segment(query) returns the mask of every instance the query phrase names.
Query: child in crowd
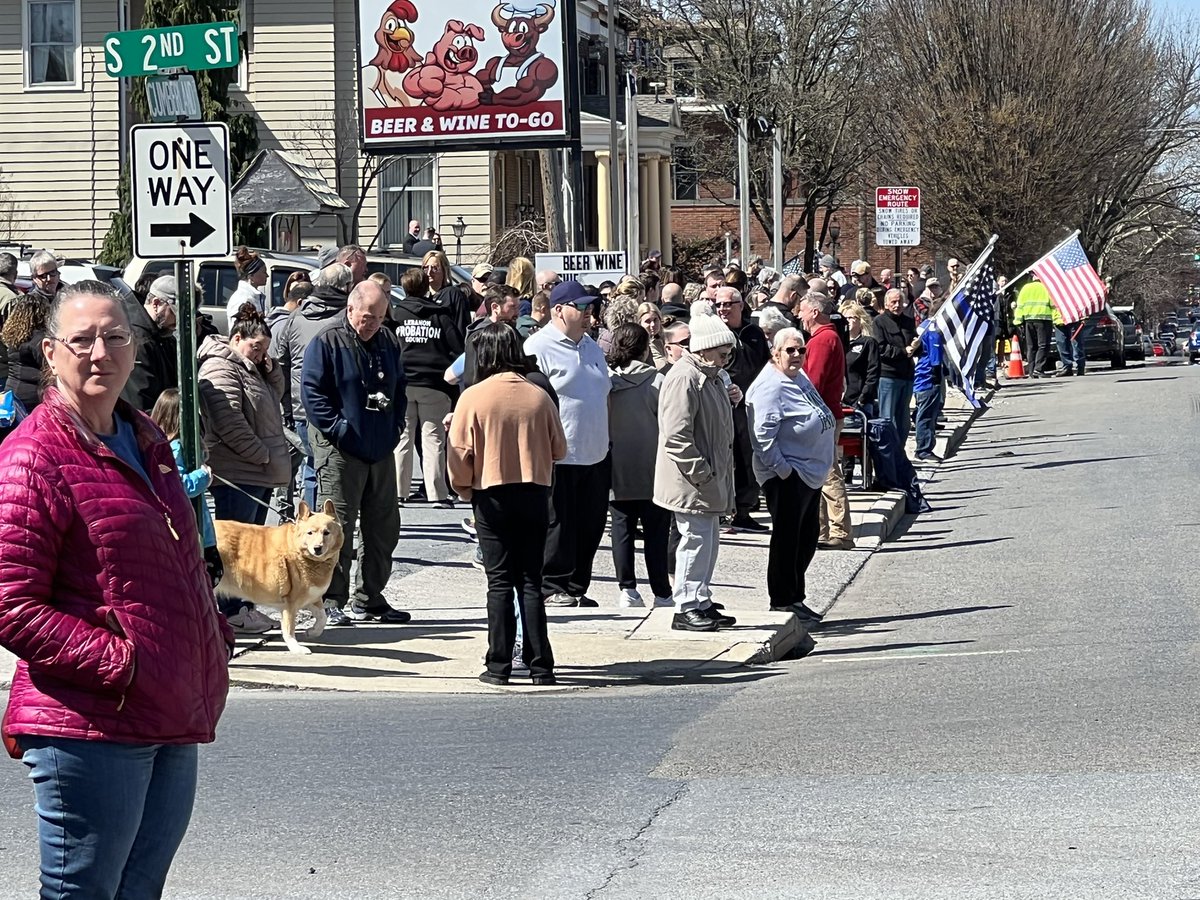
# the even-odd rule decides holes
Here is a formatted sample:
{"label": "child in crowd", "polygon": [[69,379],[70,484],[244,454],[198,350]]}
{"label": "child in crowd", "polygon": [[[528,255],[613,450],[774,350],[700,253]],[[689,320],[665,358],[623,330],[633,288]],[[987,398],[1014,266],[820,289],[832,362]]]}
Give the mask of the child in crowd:
{"label": "child in crowd", "polygon": [[[203,497],[212,479],[212,472],[206,464],[195,470],[188,472],[184,464],[180,434],[180,395],[178,389],[168,388],[161,393],[152,410],[151,416],[169,440],[176,464],[189,498]],[[215,531],[207,504],[202,499],[198,519],[199,529],[206,567],[214,589],[224,574],[223,565],[217,547]]]}

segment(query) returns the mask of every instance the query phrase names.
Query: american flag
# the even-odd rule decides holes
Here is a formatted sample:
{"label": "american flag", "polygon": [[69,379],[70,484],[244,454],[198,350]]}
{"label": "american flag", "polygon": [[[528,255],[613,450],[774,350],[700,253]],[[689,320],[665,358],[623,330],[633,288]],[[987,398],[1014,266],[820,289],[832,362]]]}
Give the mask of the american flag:
{"label": "american flag", "polygon": [[1033,265],[1032,270],[1045,285],[1065,324],[1077,322],[1105,307],[1106,287],[1089,262],[1077,237],[1072,237],[1069,241]]}
{"label": "american flag", "polygon": [[989,244],[969,268],[954,294],[945,302],[933,320],[943,338],[943,362],[948,382],[961,390],[975,408],[982,406],[974,392],[974,371],[980,359],[980,353],[987,340],[989,328],[994,318],[995,279],[993,266],[989,260],[993,245]]}

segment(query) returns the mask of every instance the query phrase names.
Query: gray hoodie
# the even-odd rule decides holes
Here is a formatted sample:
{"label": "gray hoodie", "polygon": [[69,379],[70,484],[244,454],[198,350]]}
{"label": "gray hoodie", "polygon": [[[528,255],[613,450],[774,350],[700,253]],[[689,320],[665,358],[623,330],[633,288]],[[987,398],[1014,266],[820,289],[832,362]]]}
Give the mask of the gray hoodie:
{"label": "gray hoodie", "polygon": [[348,296],[335,291],[323,290],[306,298],[279,327],[272,326],[273,334],[271,352],[281,367],[284,378],[284,393],[282,401],[285,416],[289,416],[295,421],[307,421],[307,416],[301,403],[301,372],[305,349],[319,331],[346,308]]}
{"label": "gray hoodie", "polygon": [[612,391],[609,396],[609,430],[612,449],[612,478],[611,499],[616,500],[648,500],[653,497],[654,473],[658,439],[658,396],[663,377],[653,366],[641,361],[633,361],[626,366],[611,372]]}

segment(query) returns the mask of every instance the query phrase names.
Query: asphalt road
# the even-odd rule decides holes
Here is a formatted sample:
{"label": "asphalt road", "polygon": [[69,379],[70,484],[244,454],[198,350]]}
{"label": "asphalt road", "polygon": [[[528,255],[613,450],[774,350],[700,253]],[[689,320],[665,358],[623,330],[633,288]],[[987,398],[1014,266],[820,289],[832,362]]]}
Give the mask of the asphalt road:
{"label": "asphalt road", "polygon": [[[1200,369],[1141,367],[1005,388],[928,490],[935,511],[909,523],[902,538],[878,551],[839,601],[809,659],[746,673],[736,684],[623,688],[537,697],[234,693],[217,743],[202,750],[202,786],[191,830],[177,861],[167,896],[187,898],[855,898],[1200,898],[1197,618],[1191,579],[1200,512],[1191,500],[1200,456],[1193,442],[1200,408]],[[31,897],[37,877],[31,790],[16,762],[0,766],[0,897]]]}

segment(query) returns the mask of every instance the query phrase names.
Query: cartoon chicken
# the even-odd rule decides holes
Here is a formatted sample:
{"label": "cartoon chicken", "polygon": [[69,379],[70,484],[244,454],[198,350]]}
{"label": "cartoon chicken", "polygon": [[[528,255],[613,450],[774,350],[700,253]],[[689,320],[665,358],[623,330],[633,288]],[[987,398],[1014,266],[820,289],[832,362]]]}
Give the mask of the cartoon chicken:
{"label": "cartoon chicken", "polygon": [[415,36],[411,23],[417,20],[418,12],[412,0],[393,0],[384,12],[374,36],[378,51],[370,64],[363,69],[364,100],[372,98],[378,105],[384,107],[411,106],[417,103],[403,88],[403,80],[408,71],[421,62],[421,56],[413,47]]}

